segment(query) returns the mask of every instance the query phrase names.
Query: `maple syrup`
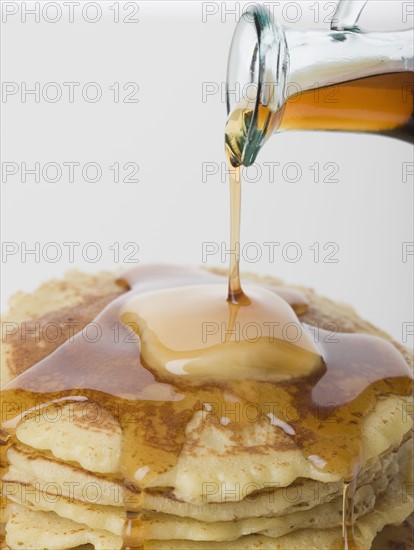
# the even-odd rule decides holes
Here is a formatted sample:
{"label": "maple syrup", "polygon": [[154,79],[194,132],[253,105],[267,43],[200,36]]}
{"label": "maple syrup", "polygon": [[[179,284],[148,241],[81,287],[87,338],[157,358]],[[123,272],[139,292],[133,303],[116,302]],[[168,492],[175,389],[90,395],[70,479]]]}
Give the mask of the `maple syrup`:
{"label": "maple syrup", "polygon": [[369,132],[387,135],[407,141],[413,142],[414,132],[414,107],[413,103],[414,85],[414,72],[401,72],[371,76],[296,94],[288,100],[279,130],[333,130],[357,132]]}
{"label": "maple syrup", "polygon": [[244,380],[281,381],[296,377],[310,376],[324,367],[318,348],[307,331],[301,327],[300,322],[290,305],[269,289],[252,286],[248,288],[249,306],[226,302],[222,285],[210,284],[171,289],[143,294],[129,301],[121,313],[121,320],[133,327],[140,336],[142,361],[159,376],[168,377],[171,372],[177,377],[191,378],[193,384],[209,381]]}

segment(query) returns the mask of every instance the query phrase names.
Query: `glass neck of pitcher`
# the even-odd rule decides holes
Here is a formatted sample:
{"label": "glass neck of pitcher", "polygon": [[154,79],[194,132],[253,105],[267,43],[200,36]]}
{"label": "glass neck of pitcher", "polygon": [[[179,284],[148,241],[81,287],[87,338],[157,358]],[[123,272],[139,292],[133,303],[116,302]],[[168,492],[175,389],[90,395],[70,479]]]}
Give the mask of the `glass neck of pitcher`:
{"label": "glass neck of pitcher", "polygon": [[229,115],[236,109],[243,109],[247,114],[248,127],[244,129],[244,139],[240,163],[246,165],[252,164],[265,141],[276,131],[283,129],[284,109],[289,98],[308,91],[380,74],[413,71],[412,30],[390,32],[363,32],[355,25],[351,30],[339,29],[299,31],[284,27],[271,17],[270,12],[263,6],[256,5],[245,12],[238,23],[230,49],[226,88],[227,108]]}

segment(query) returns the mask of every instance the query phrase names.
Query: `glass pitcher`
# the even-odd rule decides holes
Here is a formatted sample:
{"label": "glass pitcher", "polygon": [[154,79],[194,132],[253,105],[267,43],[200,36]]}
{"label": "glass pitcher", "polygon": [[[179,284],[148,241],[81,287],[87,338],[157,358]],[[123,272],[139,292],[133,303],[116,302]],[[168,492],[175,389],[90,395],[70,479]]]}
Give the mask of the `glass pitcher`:
{"label": "glass pitcher", "polygon": [[358,20],[367,0],[340,0],[329,30],[296,30],[280,25],[263,5],[251,6],[241,17],[236,27],[229,54],[226,88],[226,99],[229,116],[226,138],[233,165],[252,165],[265,140],[275,132],[294,130],[323,130],[379,133],[412,142],[414,131],[413,106],[414,73],[413,54],[413,33],[411,29],[391,32],[365,32],[358,27]]}

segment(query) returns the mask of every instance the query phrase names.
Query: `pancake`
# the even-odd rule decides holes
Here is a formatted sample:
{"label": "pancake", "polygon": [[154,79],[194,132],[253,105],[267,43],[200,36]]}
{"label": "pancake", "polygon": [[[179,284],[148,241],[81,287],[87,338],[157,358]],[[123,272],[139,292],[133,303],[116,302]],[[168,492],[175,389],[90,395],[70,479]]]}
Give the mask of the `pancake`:
{"label": "pancake", "polygon": [[[197,521],[188,517],[148,511],[140,515],[139,524],[131,528],[130,539],[147,540],[158,537],[164,540],[172,539],[205,540],[235,540],[244,535],[263,531],[269,537],[279,537],[293,531],[307,527],[323,529],[339,526],[341,522],[342,504],[342,496],[338,491],[339,495],[322,504],[315,498],[307,502],[302,500],[296,503],[296,512],[292,508],[286,515],[286,509],[274,515],[269,512],[261,517],[247,517],[241,520],[241,515],[231,521],[223,521],[219,507],[213,522]],[[21,479],[21,473],[16,469],[11,469],[3,479],[4,494],[13,502],[27,506],[34,510],[45,511],[53,511],[61,517],[75,521],[81,517],[84,524],[93,529],[104,529],[120,536],[123,531],[124,516],[122,508],[97,504],[96,497],[87,503],[61,496],[48,493],[35,481],[30,484],[8,480]],[[354,498],[355,517],[361,516],[373,510],[377,499],[386,492],[390,482],[395,478],[408,449],[406,444],[388,460],[388,465],[369,481],[361,479]],[[283,489],[277,489],[274,495],[275,500],[283,500]]]}
{"label": "pancake", "polygon": [[32,549],[35,540],[35,548],[53,550],[77,547],[84,544],[92,544],[96,550],[116,550],[122,548],[122,537],[114,535],[104,530],[89,529],[82,524],[65,519],[52,512],[39,512],[33,511],[26,507],[11,504],[7,512],[8,518],[6,529],[7,536],[6,540],[8,545],[12,548]]}
{"label": "pancake", "polygon": [[67,461],[75,461],[86,470],[102,473],[110,473],[119,471],[121,441],[122,435],[121,428],[110,412],[97,404],[72,402],[68,404],[62,403],[43,408],[37,413],[26,415],[15,431],[19,441],[37,449],[47,449],[57,458]]}
{"label": "pancake", "polygon": [[99,504],[113,506],[123,506],[128,503],[129,507],[137,507],[140,499],[140,493],[133,487],[125,484],[117,478],[107,478],[99,476],[72,464],[63,463],[29,449],[14,445],[8,449],[7,455],[8,461],[11,466],[3,478],[11,480],[10,474],[15,468],[19,473],[17,480],[28,484],[34,483],[47,493],[54,490],[63,495],[75,498],[85,502],[97,502],[96,494],[99,493]]}
{"label": "pancake", "polygon": [[110,302],[125,291],[125,288],[116,283],[113,273],[101,272],[94,274],[88,274],[72,269],[60,280],[49,280],[32,293],[19,292],[12,296],[9,302],[9,310],[1,316],[2,345],[1,350],[1,380],[2,386],[22,372],[47,356],[68,339],[81,330]]}
{"label": "pancake", "polygon": [[[30,498],[31,494],[36,495],[36,502],[41,503],[42,494],[49,501],[49,494],[56,503],[55,496],[73,499],[91,505],[100,505],[126,507],[130,510],[138,510],[143,509],[207,522],[224,521],[233,521],[241,518],[266,517],[278,516],[329,502],[343,494],[343,483],[326,484],[303,478],[299,478],[287,488],[271,488],[251,494],[236,502],[210,503],[196,505],[181,501],[174,497],[171,490],[146,491],[141,493],[134,493],[117,479],[99,476],[40,453],[20,445],[14,445],[9,450],[8,455],[10,466],[3,478],[3,494],[13,501],[21,502],[25,498]],[[379,491],[383,490],[383,480],[391,479],[397,472],[398,456],[403,456],[410,448],[409,440],[402,448],[381,458],[358,477],[358,486],[370,485],[382,481]],[[88,491],[88,487],[94,487],[95,491]],[[30,490],[25,490],[26,485]]]}
{"label": "pancake", "polygon": [[[19,506],[11,506],[7,528],[8,542],[12,548],[32,548],[32,540],[38,541],[39,547],[54,550],[77,546],[81,544],[90,543],[98,550],[119,550],[123,542],[105,531],[92,530],[72,521],[63,519],[52,512],[47,513],[35,511]],[[272,550],[300,550],[312,548],[323,550],[342,549],[341,529],[304,529],[276,538],[269,537],[265,535],[247,535],[235,541],[205,542],[187,540],[159,541],[147,541],[143,546],[144,550],[249,550],[253,549]],[[391,489],[378,504],[375,510],[361,517],[355,526],[355,540],[361,550],[369,550],[376,534],[388,523],[401,523],[409,514],[412,507],[412,501],[409,497],[405,500],[401,499],[402,484],[395,483]]]}
{"label": "pancake", "polygon": [[[101,550],[121,548],[123,540],[144,548],[163,549],[264,548],[341,548],[341,529],[344,485],[341,475],[324,469],[317,457],[309,461],[290,439],[289,423],[276,422],[270,414],[261,414],[257,420],[230,434],[223,419],[207,410],[199,410],[186,419],[185,438],[176,465],[147,478],[145,468],[138,469],[133,481],[123,482],[121,452],[123,427],[118,422],[116,413],[91,400],[84,402],[69,397],[28,413],[18,422],[13,439],[7,443],[7,467],[3,479],[3,493],[8,504],[7,541],[11,548],[54,548],[58,550],[88,544]],[[411,459],[411,436],[410,397],[390,394],[381,397],[359,422],[361,429],[361,463],[353,500],[356,520],[355,542],[358,548],[370,548],[375,535],[389,523],[400,523],[412,512],[412,498],[405,489],[410,483],[406,465]],[[111,275],[85,276],[73,273],[62,283],[51,282],[32,295],[15,299],[3,320],[11,323],[27,319],[30,327],[64,326],[69,322],[80,330],[93,320],[103,307],[125,291],[125,285],[117,284]],[[52,352],[71,337],[70,330],[61,330],[52,343],[42,330],[32,337],[22,333],[28,329],[22,325],[13,332],[10,323],[3,338],[2,365],[5,380],[12,378]],[[310,290],[285,287],[289,292],[306,294],[307,306],[301,310],[300,320],[311,325],[337,327],[340,332],[373,334],[392,341],[389,337],[362,319],[350,308],[321,297]],[[254,278],[262,284],[280,287],[282,282],[266,278]],[[393,343],[411,366],[411,356],[401,345]],[[340,429],[330,435],[340,448],[342,436]],[[10,419],[15,415],[12,404],[5,402]]]}
{"label": "pancake", "polygon": [[[327,483],[339,482],[341,478],[318,468],[301,454],[300,450],[291,445],[288,435],[276,427],[271,426],[267,418],[251,424],[235,438],[227,432],[226,427],[213,419],[205,421],[202,413],[197,413],[187,426],[185,443],[180,454],[180,459],[176,466],[153,481],[150,487],[174,487],[173,495],[179,500],[196,504],[205,502],[218,503],[228,500],[240,500],[244,496],[267,487],[277,486],[286,487],[299,477]],[[49,413],[42,410],[41,418],[36,415],[26,416],[16,431],[17,438],[31,448],[50,451],[52,456],[71,462],[78,458],[77,466],[98,473],[104,471],[116,474],[121,466],[116,461],[116,449],[120,447],[120,430],[115,421],[99,422],[89,422],[84,416],[82,423],[76,420],[82,413],[82,403],[58,405],[59,413],[55,412],[57,405],[52,406],[53,411]],[[402,422],[407,401],[397,396],[392,396],[377,402],[373,410],[362,422],[362,469],[366,468],[382,454],[399,446],[414,424],[409,416]],[[243,487],[243,495],[221,490],[224,481],[228,487]],[[49,479],[52,474],[51,463],[43,465]],[[140,489],[148,488],[144,479],[135,481]],[[12,448],[8,459],[12,460],[17,450]],[[58,413],[59,422],[49,422],[47,418],[55,418]],[[91,410],[101,410],[97,403]],[[105,464],[101,461],[107,451]],[[342,436],[338,433],[338,445]],[[103,417],[99,411],[98,418]]]}

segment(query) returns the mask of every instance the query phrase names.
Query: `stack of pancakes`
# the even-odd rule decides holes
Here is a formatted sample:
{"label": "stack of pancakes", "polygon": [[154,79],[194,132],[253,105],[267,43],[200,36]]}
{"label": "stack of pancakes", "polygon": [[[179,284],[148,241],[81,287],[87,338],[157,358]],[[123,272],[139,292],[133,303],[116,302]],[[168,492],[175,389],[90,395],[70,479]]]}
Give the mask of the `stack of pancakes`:
{"label": "stack of pancakes", "polygon": [[[213,417],[207,422],[199,410],[187,424],[184,445],[174,467],[145,483],[145,472],[137,472],[136,483],[125,482],[120,474],[122,430],[113,414],[97,403],[68,400],[29,413],[20,420],[11,439],[4,435],[6,455],[2,480],[6,543],[11,550],[65,549],[88,545],[104,550],[127,548],[163,549],[287,549],[342,549],[343,480],[319,467],[290,444],[287,427],[270,422],[265,417],[241,430],[237,438],[229,436],[225,425]],[[411,469],[412,451],[410,405],[407,398],[390,395],[381,398],[367,416],[361,419],[362,468],[354,488],[355,542],[357,549],[388,548],[386,541],[395,541],[396,533],[383,531],[381,540],[373,540],[388,524],[401,524],[413,510]],[[124,291],[108,273],[95,276],[71,274],[64,281],[47,283],[31,296],[20,295],[13,300],[10,311],[3,319],[3,326],[19,323],[17,331],[8,330],[2,350],[3,380],[11,379],[52,352],[70,336],[65,330],[68,320],[76,320],[79,331],[98,314],[104,306]],[[354,311],[302,289],[308,297],[310,307],[299,319],[310,324],[335,322],[342,331],[385,335],[358,317]],[[41,327],[56,322],[62,329],[59,339],[53,342],[43,337]],[[402,532],[398,531],[398,549],[410,548],[410,542],[402,542]],[[401,349],[408,363],[411,357]],[[268,279],[260,279],[267,284],[276,282]]]}

